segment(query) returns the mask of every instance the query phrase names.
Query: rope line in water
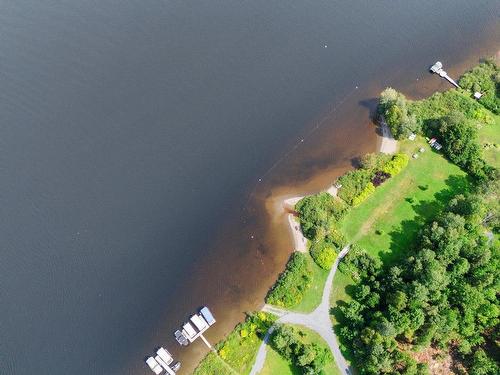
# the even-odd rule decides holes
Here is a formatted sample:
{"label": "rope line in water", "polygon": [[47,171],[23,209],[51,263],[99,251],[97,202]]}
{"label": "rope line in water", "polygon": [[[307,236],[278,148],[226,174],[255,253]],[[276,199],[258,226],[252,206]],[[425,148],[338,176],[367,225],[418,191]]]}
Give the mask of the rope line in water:
{"label": "rope line in water", "polygon": [[315,125],[298,141],[275,162],[274,162],[272,166],[265,171],[254,185],[246,200],[245,207],[254,194],[256,188],[258,184],[262,182],[267,175],[268,175],[294,152],[299,148],[301,144],[305,143],[316,131],[325,125],[327,121],[331,120],[333,115],[337,110],[359,87],[355,86],[352,90],[343,97],[340,101],[333,105],[331,109],[324,115],[322,119],[317,121]]}

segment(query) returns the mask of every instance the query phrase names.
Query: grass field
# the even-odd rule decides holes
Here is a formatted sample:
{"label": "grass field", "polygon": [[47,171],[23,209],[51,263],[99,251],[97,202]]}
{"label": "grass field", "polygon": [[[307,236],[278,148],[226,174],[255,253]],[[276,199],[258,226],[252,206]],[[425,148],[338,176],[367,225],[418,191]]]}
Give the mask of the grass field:
{"label": "grass field", "polygon": [[313,271],[313,280],[310,288],[306,291],[300,304],[290,309],[290,310],[307,313],[312,311],[320,304],[325,283],[328,276],[329,271],[323,269],[316,264],[310,255],[307,256],[311,264]]}
{"label": "grass field", "polygon": [[[297,375],[301,373],[298,368],[288,362],[268,345],[266,360],[263,368],[259,375]],[[294,325],[304,333],[303,340],[307,343],[317,343],[327,347],[326,342],[316,333],[300,325]],[[341,374],[333,359],[324,369],[324,374],[333,375],[339,375]]]}
{"label": "grass field", "polygon": [[273,347],[267,346],[267,352],[266,361],[264,367],[258,375],[273,375],[278,374],[301,375],[300,369],[299,369],[280,355],[277,351],[272,348]]}
{"label": "grass field", "polygon": [[[479,130],[479,140],[482,145],[489,144],[487,145],[491,145],[484,149],[483,154],[486,161],[491,165],[497,168],[500,168],[500,116],[493,115],[495,120],[493,124],[483,125]],[[498,147],[490,146],[495,144]]]}
{"label": "grass field", "polygon": [[[419,153],[418,159],[411,158],[407,167],[398,175],[392,178],[376,189],[375,193],[359,206],[352,209],[340,223],[342,232],[346,235],[349,242],[358,244],[370,254],[390,262],[403,255],[412,244],[423,223],[434,217],[436,213],[442,209],[451,196],[467,190],[469,185],[465,172],[455,165],[449,162],[440,154],[434,151],[426,144],[424,139],[420,138],[415,141],[400,141],[400,151],[410,154]],[[418,152],[420,146],[424,149],[423,153]]]}

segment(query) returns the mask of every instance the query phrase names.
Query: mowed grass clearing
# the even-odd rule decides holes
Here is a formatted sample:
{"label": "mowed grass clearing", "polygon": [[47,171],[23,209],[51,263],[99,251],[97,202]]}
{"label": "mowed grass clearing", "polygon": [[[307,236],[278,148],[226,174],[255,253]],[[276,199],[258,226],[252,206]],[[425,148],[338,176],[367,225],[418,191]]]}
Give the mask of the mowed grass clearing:
{"label": "mowed grass clearing", "polygon": [[[400,141],[400,152],[405,152],[411,156],[408,166],[398,175],[393,177],[377,188],[372,196],[358,206],[350,210],[340,224],[341,230],[351,243],[356,243],[373,256],[379,257],[386,261],[392,261],[403,254],[411,246],[423,224],[433,218],[446,204],[451,197],[458,193],[467,191],[469,187],[469,182],[466,174],[460,168],[446,160],[441,154],[432,150],[421,137],[414,141]],[[415,152],[420,156],[416,159],[411,157]],[[417,150],[421,148],[425,149],[422,153]]]}
{"label": "mowed grass clearing", "polygon": [[494,115],[492,114],[494,121],[492,124],[482,125],[479,130],[479,140],[482,145],[486,144],[490,146],[483,150],[483,155],[486,161],[491,165],[497,168],[500,168],[500,116]]}
{"label": "mowed grass clearing", "polygon": [[[301,374],[299,369],[284,358],[269,345],[267,347],[267,354],[263,369],[259,373],[259,375],[296,375]],[[304,333],[303,339],[305,343],[316,343],[326,347],[329,347],[324,340],[315,332],[301,325],[292,325]],[[340,371],[334,361],[332,356],[332,360],[327,364],[323,370],[323,374],[334,375],[341,375]]]}

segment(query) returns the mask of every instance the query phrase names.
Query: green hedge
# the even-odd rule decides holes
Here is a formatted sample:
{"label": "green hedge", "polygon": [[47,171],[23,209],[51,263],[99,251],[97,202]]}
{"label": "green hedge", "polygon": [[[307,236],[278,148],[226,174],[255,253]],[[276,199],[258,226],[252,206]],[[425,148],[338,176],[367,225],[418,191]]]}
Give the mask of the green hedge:
{"label": "green hedge", "polygon": [[277,306],[289,308],[294,306],[300,303],[305,293],[312,283],[312,278],[313,272],[310,264],[307,258],[307,254],[296,252],[291,255],[285,270],[279,277],[275,284],[266,297],[266,303],[272,304]]}
{"label": "green hedge", "polygon": [[311,247],[310,252],[311,256],[317,265],[324,269],[329,270],[332,266],[337,256],[337,254],[332,244],[326,241],[322,240],[317,242]]}
{"label": "green hedge", "polygon": [[339,178],[338,181],[342,186],[338,192],[338,196],[346,202],[351,205],[354,198],[362,192],[366,188],[367,184],[371,182],[372,173],[368,170],[362,169],[357,169],[348,172]]}
{"label": "green hedge", "polygon": [[368,198],[368,197],[374,193],[375,189],[375,187],[372,182],[369,182],[360,194],[354,198],[352,202],[353,206],[357,206],[358,205]]}
{"label": "green hedge", "polygon": [[382,169],[382,171],[391,175],[392,176],[394,176],[400,173],[407,165],[409,161],[409,156],[406,154],[402,153],[398,153],[389,161],[386,163]]}

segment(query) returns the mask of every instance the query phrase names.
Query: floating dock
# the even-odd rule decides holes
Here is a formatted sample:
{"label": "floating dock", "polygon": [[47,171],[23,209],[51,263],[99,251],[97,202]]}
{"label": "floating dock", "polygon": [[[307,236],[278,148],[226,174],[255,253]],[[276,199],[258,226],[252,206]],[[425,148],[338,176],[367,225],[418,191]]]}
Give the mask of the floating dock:
{"label": "floating dock", "polygon": [[162,374],[175,375],[181,366],[180,362],[174,360],[171,354],[164,348],[160,347],[156,352],[156,357],[149,357],[146,359],[146,363],[155,374],[158,375]]}
{"label": "floating dock", "polygon": [[441,62],[437,61],[434,65],[431,66],[429,70],[433,73],[436,74],[450,82],[453,85],[458,88],[460,87],[457,82],[455,82],[452,78],[448,76],[447,72],[443,70],[443,66]]}
{"label": "floating dock", "polygon": [[203,337],[203,333],[213,325],[216,321],[211,312],[206,306],[200,309],[199,314],[195,314],[190,317],[189,321],[183,324],[180,330],[176,330],[174,333],[174,337],[181,346],[186,346],[195,341],[196,339],[201,338],[208,347],[212,350],[212,347],[207,340]]}

